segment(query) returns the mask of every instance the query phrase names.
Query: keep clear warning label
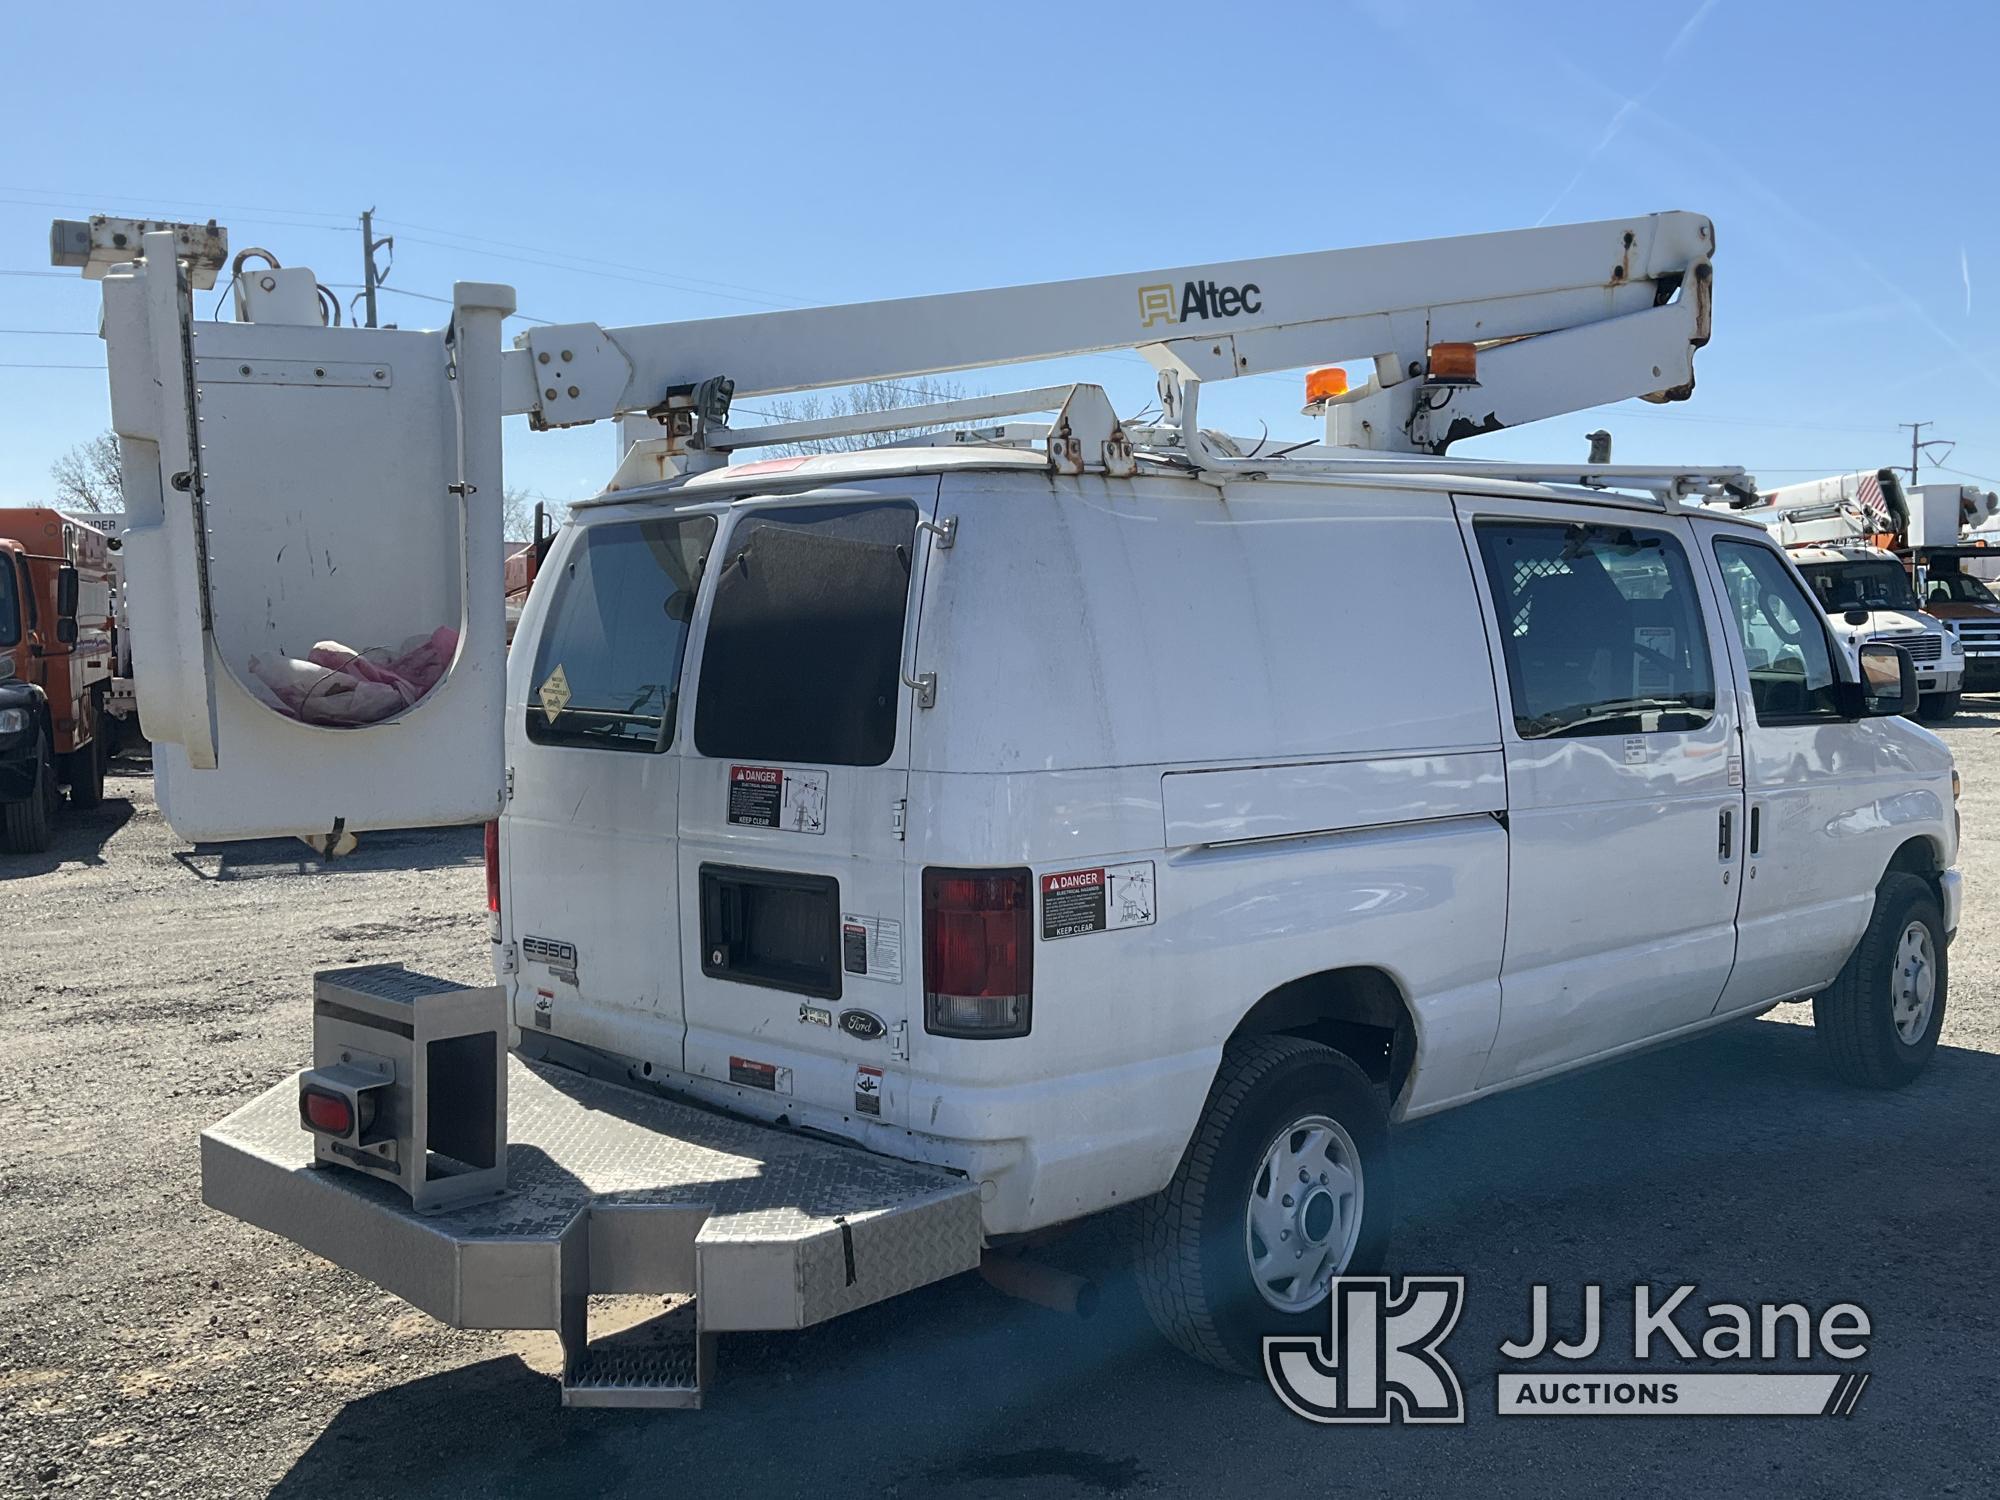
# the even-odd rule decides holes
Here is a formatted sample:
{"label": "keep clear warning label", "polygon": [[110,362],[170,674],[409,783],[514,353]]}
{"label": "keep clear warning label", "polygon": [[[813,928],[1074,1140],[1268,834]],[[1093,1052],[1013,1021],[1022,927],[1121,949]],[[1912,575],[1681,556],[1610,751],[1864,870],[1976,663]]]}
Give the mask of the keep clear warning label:
{"label": "keep clear warning label", "polygon": [[1156,919],[1154,864],[1148,861],[1045,874],[1041,877],[1042,905],[1041,937],[1045,940],[1153,924]]}
{"label": "keep clear warning label", "polygon": [[818,835],[826,831],[828,772],[744,765],[731,765],[729,773],[727,819],[731,825],[788,830]]}

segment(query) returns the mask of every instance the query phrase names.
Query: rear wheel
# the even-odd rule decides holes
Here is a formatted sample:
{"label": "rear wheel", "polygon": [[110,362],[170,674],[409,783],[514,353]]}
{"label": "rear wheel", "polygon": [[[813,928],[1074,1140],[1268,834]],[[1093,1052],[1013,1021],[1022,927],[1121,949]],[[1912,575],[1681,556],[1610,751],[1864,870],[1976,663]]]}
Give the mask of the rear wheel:
{"label": "rear wheel", "polygon": [[105,718],[99,715],[95,725],[96,732],[91,741],[68,756],[69,801],[77,809],[94,809],[102,803],[104,787],[106,758],[103,739]]}
{"label": "rear wheel", "polygon": [[25,800],[0,806],[0,848],[10,853],[38,853],[46,851],[52,842],[54,815],[59,796],[53,750],[44,734],[37,744],[36,788]]}
{"label": "rear wheel", "polygon": [[1167,1190],[1139,1206],[1138,1274],[1142,1299],[1159,1330],[1182,1350],[1208,1363],[1247,1376],[1261,1371],[1264,1336],[1324,1333],[1331,1279],[1378,1270],[1386,1251],[1393,1212],[1393,1188],[1385,1109],[1375,1087],[1352,1061],[1328,1048],[1292,1037],[1253,1037],[1230,1043],[1192,1140]]}
{"label": "rear wheel", "polygon": [[1923,697],[1919,702],[1918,718],[1928,721],[1941,722],[1953,717],[1960,711],[1963,695],[1959,692],[1933,694]]}
{"label": "rear wheel", "polygon": [[1834,1073],[1849,1083],[1888,1089],[1908,1083],[1921,1072],[1934,1052],[1944,1019],[1948,985],[1948,961],[1940,907],[1929,885],[1914,875],[1891,873],[1878,888],[1874,912],[1861,941],[1831,986],[1814,1000],[1814,1019],[1822,1055]]}

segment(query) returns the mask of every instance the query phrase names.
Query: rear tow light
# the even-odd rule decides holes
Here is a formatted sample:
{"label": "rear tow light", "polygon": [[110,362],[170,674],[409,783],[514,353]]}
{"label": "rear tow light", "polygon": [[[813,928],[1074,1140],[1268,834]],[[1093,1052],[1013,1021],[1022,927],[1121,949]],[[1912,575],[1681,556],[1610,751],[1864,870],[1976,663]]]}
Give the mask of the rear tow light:
{"label": "rear tow light", "polygon": [[1028,869],[984,870],[926,868],[922,892],[926,1031],[939,1036],[990,1039],[1026,1036],[1031,1028],[1033,937],[1032,876]]}
{"label": "rear tow light", "polygon": [[355,1145],[365,1143],[377,1118],[377,1094],[391,1083],[390,1075],[345,1065],[314,1069],[300,1075],[299,1112],[301,1126],[311,1132]]}
{"label": "rear tow light", "polygon": [[487,822],[484,826],[484,851],[487,903],[489,912],[497,914],[501,911],[501,896],[499,850],[499,824],[496,820]]}

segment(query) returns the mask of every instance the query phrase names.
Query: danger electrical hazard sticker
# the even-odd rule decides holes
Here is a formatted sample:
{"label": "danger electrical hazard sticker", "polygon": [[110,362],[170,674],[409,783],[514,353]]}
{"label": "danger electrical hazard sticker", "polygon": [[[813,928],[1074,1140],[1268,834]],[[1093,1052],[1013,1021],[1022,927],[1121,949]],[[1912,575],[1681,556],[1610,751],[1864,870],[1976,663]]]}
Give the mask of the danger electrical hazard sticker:
{"label": "danger electrical hazard sticker", "polygon": [[824,771],[786,769],[779,767],[733,765],[729,767],[727,822],[737,826],[778,829],[821,835],[826,828],[828,774]]}
{"label": "danger electrical hazard sticker", "polygon": [[1146,861],[1044,874],[1041,878],[1041,937],[1046,940],[1154,924],[1157,910],[1154,864]]}

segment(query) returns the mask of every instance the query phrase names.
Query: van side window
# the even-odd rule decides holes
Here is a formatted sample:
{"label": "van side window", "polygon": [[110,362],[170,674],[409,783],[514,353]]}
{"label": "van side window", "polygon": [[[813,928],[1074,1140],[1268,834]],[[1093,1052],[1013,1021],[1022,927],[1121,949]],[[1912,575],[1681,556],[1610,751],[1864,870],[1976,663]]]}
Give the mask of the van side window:
{"label": "van side window", "polygon": [[1498,617],[1517,733],[1524,739],[1694,730],[1709,721],[1715,706],[1714,679],[1700,604],[1684,548],[1669,534],[1616,526],[1495,520],[1474,523]]}
{"label": "van side window", "polygon": [[585,527],[568,553],[536,652],[526,708],[526,731],[533,742],[658,753],[673,740],[681,666],[702,565],[717,529],[714,516],[699,515]]}
{"label": "van side window", "polygon": [[1841,718],[1831,654],[1821,613],[1796,582],[1780,557],[1765,545],[1718,538],[1714,548],[1747,663],[1754,712],[1760,725]]}
{"label": "van side window", "polygon": [[799,506],[751,512],[738,521],[721,559],[700,668],[695,721],[696,751],[708,758],[861,766],[886,763],[896,741],[904,628],[918,511],[906,501]]}

